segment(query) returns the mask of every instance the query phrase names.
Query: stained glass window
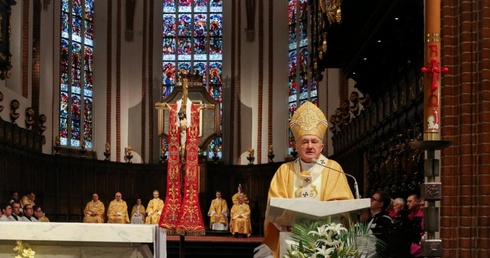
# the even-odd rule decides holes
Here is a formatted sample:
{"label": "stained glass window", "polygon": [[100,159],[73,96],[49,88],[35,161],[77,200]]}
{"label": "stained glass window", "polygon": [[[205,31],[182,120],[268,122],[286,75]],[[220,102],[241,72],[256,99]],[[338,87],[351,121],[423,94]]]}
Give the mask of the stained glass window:
{"label": "stained glass window", "polygon": [[[203,85],[207,90],[211,97],[221,102],[222,100],[222,45],[223,41],[222,36],[222,0],[216,0],[210,1],[204,0],[163,0],[163,21],[162,30],[163,34],[162,59],[162,97],[166,97],[172,92],[178,81],[179,75],[183,75],[191,73],[201,75],[203,79]],[[221,156],[222,144],[222,138],[217,138],[210,143],[208,147],[204,152],[208,157],[212,157],[214,148],[220,149],[218,155]]]}
{"label": "stained glass window", "polygon": [[[308,9],[307,0],[288,0],[289,4],[288,13],[289,37],[289,72],[288,87],[289,89],[288,104],[289,121],[296,109],[304,102],[308,100],[315,104],[318,102],[317,95],[317,82],[308,74],[308,43],[308,15],[307,17]],[[289,152],[292,151],[294,144],[294,137],[290,129],[288,138],[289,144]]]}
{"label": "stained glass window", "polygon": [[61,145],[69,147],[80,147],[83,140],[87,149],[92,149],[93,130],[93,67],[94,13],[94,0],[62,0],[61,9],[61,40],[60,63],[60,113],[59,136]]}

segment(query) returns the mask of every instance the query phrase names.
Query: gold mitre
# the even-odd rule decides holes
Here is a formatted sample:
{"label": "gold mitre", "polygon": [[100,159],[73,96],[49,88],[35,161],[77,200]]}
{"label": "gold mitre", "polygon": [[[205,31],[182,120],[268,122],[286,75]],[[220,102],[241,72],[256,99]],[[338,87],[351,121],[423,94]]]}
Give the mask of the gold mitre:
{"label": "gold mitre", "polygon": [[326,118],[322,111],[318,107],[312,103],[307,101],[299,107],[292,116],[290,124],[290,128],[296,140],[305,135],[314,135],[318,137],[323,140],[328,127],[328,123]]}

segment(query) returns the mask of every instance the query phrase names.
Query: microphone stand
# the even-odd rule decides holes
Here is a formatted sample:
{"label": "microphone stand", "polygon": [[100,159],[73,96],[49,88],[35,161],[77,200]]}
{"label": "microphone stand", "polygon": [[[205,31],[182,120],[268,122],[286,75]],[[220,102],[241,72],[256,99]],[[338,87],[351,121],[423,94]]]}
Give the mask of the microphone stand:
{"label": "microphone stand", "polygon": [[341,173],[353,179],[354,183],[355,197],[355,199],[360,199],[360,195],[359,190],[358,183],[356,179],[353,175],[344,172],[344,171],[333,168],[319,163],[317,159],[313,158],[311,161],[311,163],[313,163],[322,167],[327,168],[331,170],[336,172]]}

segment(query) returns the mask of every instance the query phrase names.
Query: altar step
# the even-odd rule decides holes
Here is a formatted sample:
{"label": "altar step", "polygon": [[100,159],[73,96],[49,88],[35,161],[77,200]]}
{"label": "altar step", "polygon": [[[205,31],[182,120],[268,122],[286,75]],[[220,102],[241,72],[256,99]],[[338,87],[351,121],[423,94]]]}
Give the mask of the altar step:
{"label": "altar step", "polygon": [[[237,238],[230,236],[207,236],[195,237],[186,236],[184,244],[184,252],[185,258],[205,258],[209,257],[218,258],[249,258],[253,256],[253,250],[263,242],[263,237]],[[171,236],[167,236],[167,258],[180,258],[179,247],[180,244],[179,237]]]}

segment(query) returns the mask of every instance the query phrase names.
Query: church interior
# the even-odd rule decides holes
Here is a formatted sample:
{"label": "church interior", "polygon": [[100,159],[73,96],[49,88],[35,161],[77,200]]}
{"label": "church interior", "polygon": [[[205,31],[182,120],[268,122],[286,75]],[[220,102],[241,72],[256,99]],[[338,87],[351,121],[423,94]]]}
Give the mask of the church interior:
{"label": "church interior", "polygon": [[[125,0],[7,0],[0,3],[0,178],[0,203],[8,202],[13,191],[22,196],[32,192],[51,222],[75,223],[83,221],[85,205],[95,192],[107,207],[118,192],[131,209],[139,198],[145,206],[152,198],[152,191],[159,190],[161,199],[168,200],[171,186],[188,187],[180,171],[192,166],[194,175],[191,185],[197,192],[195,199],[209,241],[186,242],[189,257],[249,257],[264,237],[264,220],[270,182],[279,166],[298,157],[289,127],[292,114],[304,101],[312,101],[327,116],[328,128],[323,155],[338,162],[357,182],[347,179],[352,190],[358,185],[361,197],[369,198],[378,190],[386,191],[393,198],[419,195],[425,199],[428,232],[425,237],[437,254],[427,257],[490,257],[490,54],[490,1],[422,0],[215,0],[211,1]],[[207,245],[220,234],[210,230],[208,208],[219,190],[230,208],[238,185],[247,196],[251,212],[252,236],[222,244],[214,251]],[[189,134],[174,138],[176,116],[171,112],[176,107],[188,112]],[[169,257],[176,257],[180,249],[178,236],[167,236]],[[435,116],[427,116],[428,106],[436,110]],[[182,178],[173,182],[172,173]]]}

